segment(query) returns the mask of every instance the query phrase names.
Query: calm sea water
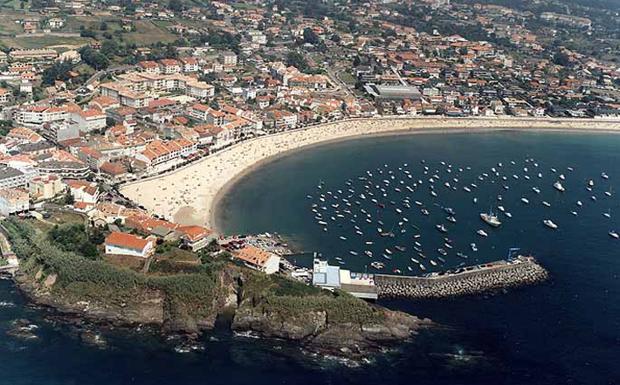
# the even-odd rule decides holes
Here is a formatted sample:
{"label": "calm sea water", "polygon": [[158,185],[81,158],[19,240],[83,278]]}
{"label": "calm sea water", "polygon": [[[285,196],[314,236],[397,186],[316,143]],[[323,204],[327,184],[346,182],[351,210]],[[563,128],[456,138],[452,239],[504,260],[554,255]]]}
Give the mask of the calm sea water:
{"label": "calm sea water", "polygon": [[[472,263],[503,258],[509,246],[531,251],[551,273],[552,279],[543,285],[509,291],[500,295],[425,302],[391,301],[382,304],[435,320],[442,327],[424,332],[398,351],[377,358],[373,364],[351,369],[328,360],[311,359],[287,342],[234,336],[221,327],[203,337],[200,350],[184,354],[176,353],[179,343],[145,331],[128,332],[115,330],[102,333],[109,346],[103,349],[84,344],[72,328],[50,320],[45,311],[29,307],[9,282],[0,280],[0,384],[380,384],[620,384],[620,368],[617,364],[620,351],[620,243],[606,234],[613,229],[620,231],[620,151],[620,135],[542,134],[505,132],[488,134],[423,135],[374,138],[331,144],[295,153],[268,164],[240,181],[223,203],[220,219],[223,229],[232,233],[275,231],[285,235],[299,250],[319,252],[335,261],[338,255],[353,271],[366,269],[370,260],[360,252],[369,247],[363,241],[372,240],[374,254],[397,243],[408,247],[406,254],[395,253],[391,262],[375,255],[386,263],[386,270],[397,268],[409,273],[412,235],[418,232],[428,258],[436,258],[443,236],[433,228],[436,223],[446,223],[454,247],[445,258],[447,267],[463,262],[453,252],[464,251]],[[407,231],[390,240],[376,235],[376,223],[360,226],[364,234],[358,237],[351,221],[331,221],[325,233],[310,210],[320,193],[316,187],[321,180],[329,191],[346,190],[349,177],[355,181],[354,191],[362,188],[356,177],[385,165],[396,173],[406,162],[417,180],[423,169],[420,160],[442,173],[435,200],[428,193],[427,185],[411,195],[411,201],[421,199],[432,214],[423,218],[415,204],[410,213],[396,214],[389,202],[384,210],[373,209],[373,221],[381,219],[394,232],[400,231],[399,218],[406,215],[418,228],[403,226]],[[500,162],[521,178],[505,180],[511,190],[503,190],[501,181],[478,181],[479,188],[468,194],[460,189]],[[502,194],[502,204],[514,215],[495,231],[484,227],[477,213],[498,205],[497,194]],[[5,335],[15,320],[22,317],[37,325],[36,339],[26,340]],[[455,168],[470,166],[459,177],[457,192],[443,187],[447,174],[441,160]],[[523,168],[526,157],[535,159],[544,175],[541,180],[525,181]],[[552,189],[551,167],[566,175],[566,193],[561,194]],[[440,206],[454,207],[458,223],[448,225]],[[545,228],[540,220],[549,217],[560,226],[556,232]],[[478,237],[474,231],[483,227],[491,234],[485,240]],[[584,203],[577,218],[570,214],[579,199]],[[584,190],[587,179],[595,180],[594,193]],[[390,190],[388,199],[400,203],[403,197]],[[467,248],[474,241],[480,249],[476,254]],[[519,202],[521,196],[527,196],[531,204],[526,206]],[[539,196],[530,189],[535,183],[542,190]],[[599,175],[603,170],[611,176],[604,182]],[[371,204],[361,201],[359,208],[374,208]],[[553,207],[545,208],[540,201],[547,200]],[[360,251],[359,256],[350,255],[349,250]],[[611,188],[611,199],[602,193]],[[471,200],[475,195],[479,201],[475,206]]]}
{"label": "calm sea water", "polygon": [[[620,135],[499,132],[486,134],[420,135],[364,139],[328,145],[296,153],[273,162],[241,181],[223,203],[220,218],[223,229],[230,233],[252,233],[269,231],[281,233],[300,251],[318,251],[335,263],[338,255],[353,271],[365,271],[372,260],[384,261],[387,270],[398,268],[406,274],[423,273],[409,259],[412,255],[425,264],[428,271],[452,267],[465,261],[454,255],[457,250],[469,255],[467,264],[504,258],[509,247],[519,247],[534,254],[551,273],[551,282],[535,287],[513,290],[504,295],[425,302],[395,301],[383,303],[388,306],[431,318],[445,326],[445,330],[426,333],[417,343],[426,346],[411,346],[392,366],[368,368],[366,375],[373,376],[380,371],[382,380],[397,383],[534,383],[547,384],[568,383],[599,384],[620,382],[618,359],[620,352],[620,241],[610,238],[608,231],[620,228],[620,201],[616,193],[620,188]],[[383,186],[383,178],[392,181],[385,197],[374,187],[374,197],[387,205],[384,210],[358,196],[364,192],[359,176],[367,176],[371,170],[373,185]],[[497,231],[484,226],[478,215],[492,207],[496,213],[499,204],[514,215],[509,219],[499,212],[502,225]],[[427,259],[438,261],[436,248],[443,247],[443,237],[449,237],[454,247],[445,258],[446,263],[433,268]],[[418,257],[412,248],[413,234],[419,234],[427,260]],[[326,233],[310,210],[314,202],[328,224]],[[428,179],[436,170],[441,180],[435,183],[436,198],[429,196]],[[345,208],[342,198],[350,195],[349,202],[361,201],[348,208],[352,213],[330,219]],[[383,220],[383,229],[396,233],[395,238],[380,237],[377,232],[377,220]],[[456,210],[457,224],[448,224],[442,206]],[[419,179],[424,181],[414,194],[398,183],[402,179],[406,186]],[[564,173],[566,192],[560,193],[551,186]],[[478,179],[483,172],[490,174],[492,166],[508,177],[506,181],[492,175]],[[420,200],[431,213],[428,217],[421,215],[413,200]],[[541,222],[549,217],[560,227],[555,231],[546,228]],[[380,256],[386,246],[394,251],[391,262]],[[361,207],[372,215],[372,225],[362,221]],[[442,235],[433,226],[443,222],[450,231]],[[468,194],[461,188],[474,182],[478,187]],[[409,196],[412,208],[407,211],[400,203]],[[489,237],[483,239],[474,232],[478,229],[487,230]],[[395,244],[408,247],[405,253],[395,252]],[[469,249],[470,242],[476,242],[479,250],[476,254]],[[591,192],[585,188],[590,178],[596,184]],[[445,188],[445,180],[458,187],[456,191]],[[375,258],[369,259],[362,250],[371,250]],[[405,178],[404,169],[409,169],[413,179]],[[600,172],[607,172],[609,180],[601,179]],[[526,197],[531,204],[523,204],[520,197]],[[356,224],[364,235],[354,233]],[[325,202],[318,201],[320,194],[325,194]],[[537,187],[542,191],[537,195],[531,187]],[[583,208],[576,205],[577,199],[583,201]],[[612,191],[612,197],[607,197],[603,191]],[[395,213],[395,207],[400,207],[404,213]],[[407,216],[409,223],[398,225]],[[357,212],[356,223],[349,222]],[[330,205],[339,200],[336,210]],[[552,207],[542,206],[543,199]],[[425,164],[430,172],[423,174]]]}

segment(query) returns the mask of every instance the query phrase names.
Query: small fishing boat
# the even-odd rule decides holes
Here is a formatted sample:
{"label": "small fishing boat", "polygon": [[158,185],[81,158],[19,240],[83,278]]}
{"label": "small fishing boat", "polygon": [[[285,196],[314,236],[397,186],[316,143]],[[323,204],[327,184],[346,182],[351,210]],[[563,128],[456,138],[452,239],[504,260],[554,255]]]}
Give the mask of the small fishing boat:
{"label": "small fishing boat", "polygon": [[556,229],[558,228],[558,225],[553,222],[553,221],[549,219],[545,219],[544,221],[543,219],[543,224],[548,227],[555,230]]}
{"label": "small fishing boat", "polygon": [[556,181],[553,185],[553,187],[557,190],[561,192],[565,192],[566,191],[564,187],[560,181]]}

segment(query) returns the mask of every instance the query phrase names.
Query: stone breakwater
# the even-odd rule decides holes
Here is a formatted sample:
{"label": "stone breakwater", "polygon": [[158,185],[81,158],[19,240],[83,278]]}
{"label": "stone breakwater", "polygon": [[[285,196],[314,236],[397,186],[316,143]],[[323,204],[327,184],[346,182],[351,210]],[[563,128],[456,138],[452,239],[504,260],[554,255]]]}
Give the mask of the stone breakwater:
{"label": "stone breakwater", "polygon": [[517,259],[506,261],[499,261],[486,264],[463,268],[443,273],[433,273],[423,277],[408,277],[388,275],[375,275],[375,282],[379,297],[385,298],[404,297],[418,299],[444,298],[458,296],[479,294],[485,292],[507,288],[534,284],[542,282],[548,278],[548,272],[531,257],[518,257]]}

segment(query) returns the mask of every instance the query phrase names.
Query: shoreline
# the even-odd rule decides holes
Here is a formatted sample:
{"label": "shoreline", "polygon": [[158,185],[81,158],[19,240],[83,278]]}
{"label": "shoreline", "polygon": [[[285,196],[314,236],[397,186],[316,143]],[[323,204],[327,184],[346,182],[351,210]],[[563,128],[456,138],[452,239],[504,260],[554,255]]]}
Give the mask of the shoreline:
{"label": "shoreline", "polygon": [[[477,133],[505,131],[553,132],[564,133],[619,133],[620,121],[614,120],[582,119],[488,118],[425,118],[382,117],[378,118],[354,119],[329,123],[263,136],[240,142],[191,164],[164,174],[122,185],[120,190],[125,196],[142,205],[150,212],[182,224],[196,224],[209,227],[219,233],[218,219],[221,215],[221,203],[228,193],[240,180],[260,167],[301,150],[328,144],[371,137],[426,134]],[[207,188],[202,188],[202,182],[207,182]],[[174,187],[178,182],[182,187]]]}

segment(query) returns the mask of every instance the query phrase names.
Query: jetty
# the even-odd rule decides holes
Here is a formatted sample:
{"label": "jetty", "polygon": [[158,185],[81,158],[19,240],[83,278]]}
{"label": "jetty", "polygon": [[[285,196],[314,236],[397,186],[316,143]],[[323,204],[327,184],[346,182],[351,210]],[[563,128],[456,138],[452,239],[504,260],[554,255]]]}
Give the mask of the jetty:
{"label": "jetty", "polygon": [[491,291],[540,283],[546,280],[550,274],[531,256],[524,256],[520,255],[502,260],[476,265],[462,267],[441,272],[434,272],[421,276],[409,276],[386,274],[355,273],[315,258],[312,283],[315,286],[330,290],[339,289],[360,298],[373,300],[387,298],[434,299],[479,294]]}
{"label": "jetty", "polygon": [[402,297],[416,299],[428,299],[443,298],[478,294],[486,292],[508,288],[535,284],[545,281],[550,274],[531,256],[520,256],[513,258],[440,272],[435,272],[422,276],[407,276],[375,274],[374,281],[379,298],[393,298]]}

